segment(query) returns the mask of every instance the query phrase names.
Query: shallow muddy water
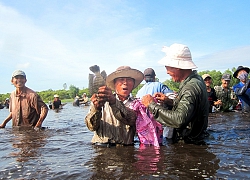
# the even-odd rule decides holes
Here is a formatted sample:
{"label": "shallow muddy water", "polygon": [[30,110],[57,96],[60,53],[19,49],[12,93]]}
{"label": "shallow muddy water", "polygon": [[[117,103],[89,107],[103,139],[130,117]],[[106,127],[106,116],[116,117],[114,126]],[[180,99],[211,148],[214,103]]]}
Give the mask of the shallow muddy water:
{"label": "shallow muddy water", "polygon": [[[250,116],[246,114],[242,115],[240,112],[222,113],[218,113],[210,114],[209,121],[209,129],[210,136],[207,140],[208,145],[199,146],[180,143],[176,144],[167,143],[159,149],[152,147],[140,147],[138,142],[134,146],[105,148],[92,146],[90,142],[93,133],[88,130],[84,123],[84,119],[89,107],[75,107],[68,103],[58,112],[50,110],[43,124],[46,129],[38,132],[31,130],[13,129],[10,121],[5,129],[0,129],[1,140],[0,143],[0,179],[186,179],[250,179]],[[0,122],[9,114],[7,109],[0,109]]]}

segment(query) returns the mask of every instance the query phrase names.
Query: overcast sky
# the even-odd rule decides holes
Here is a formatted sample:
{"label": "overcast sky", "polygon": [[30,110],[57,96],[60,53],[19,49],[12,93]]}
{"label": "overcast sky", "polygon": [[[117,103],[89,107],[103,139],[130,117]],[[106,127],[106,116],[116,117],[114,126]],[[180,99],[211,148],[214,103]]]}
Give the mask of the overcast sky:
{"label": "overcast sky", "polygon": [[207,1],[193,0],[171,0],[135,0],[70,0],[0,0],[0,60],[1,64],[0,87],[0,93],[4,94],[13,91],[14,87],[10,82],[12,72],[17,69],[25,71],[28,80],[26,85],[37,92],[50,89],[56,90],[63,89],[63,84],[73,85],[81,89],[88,87],[89,66],[97,64],[109,74],[121,65],[128,65],[143,72],[145,68],[151,67],[155,69],[157,77],[162,81],[170,78],[166,73],[164,66],[156,63],[166,55],[161,51],[163,46],[169,46],[174,43],[180,43],[185,44],[190,48],[194,62],[198,67],[197,71],[212,70],[218,70],[223,71],[240,65],[249,66],[250,54],[250,21],[249,14],[250,0],[237,1],[233,0],[222,1],[212,0]]}

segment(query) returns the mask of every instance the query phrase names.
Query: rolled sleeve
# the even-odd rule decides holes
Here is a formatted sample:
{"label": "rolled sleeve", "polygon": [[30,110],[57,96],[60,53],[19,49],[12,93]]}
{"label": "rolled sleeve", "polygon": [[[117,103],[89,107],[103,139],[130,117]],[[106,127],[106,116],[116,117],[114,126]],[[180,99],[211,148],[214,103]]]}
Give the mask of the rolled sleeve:
{"label": "rolled sleeve", "polygon": [[92,104],[89,112],[86,116],[85,118],[85,122],[87,126],[90,131],[95,131],[99,128],[100,124],[100,122],[102,115],[101,111],[95,109],[95,108]]}

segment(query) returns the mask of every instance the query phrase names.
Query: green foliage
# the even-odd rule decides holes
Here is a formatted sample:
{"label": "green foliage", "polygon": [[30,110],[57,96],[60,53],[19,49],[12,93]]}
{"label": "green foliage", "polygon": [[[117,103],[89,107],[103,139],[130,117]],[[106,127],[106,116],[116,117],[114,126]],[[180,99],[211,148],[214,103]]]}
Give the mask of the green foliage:
{"label": "green foliage", "polygon": [[221,85],[221,81],[222,73],[219,71],[214,70],[210,71],[206,70],[208,71],[202,71],[198,73],[198,74],[202,76],[204,74],[209,74],[212,78],[212,87],[219,85]]}
{"label": "green foliage", "polygon": [[0,94],[0,104],[4,102],[6,98],[10,98],[10,93],[6,93],[8,94]]}
{"label": "green foliage", "polygon": [[169,80],[167,80],[162,83],[166,85],[170,88],[170,89],[176,92],[178,92],[180,83],[176,82],[175,82],[171,79]]}
{"label": "green foliage", "polygon": [[[84,89],[84,88],[80,90],[79,88],[73,85],[70,85],[69,90],[66,90],[66,84],[64,84],[64,89],[62,90],[55,90],[49,89],[45,91],[38,92],[39,96],[40,95],[44,102],[53,101],[55,93],[59,95],[61,100],[67,100],[72,99],[77,95],[81,97],[83,93],[86,93],[89,98],[89,89],[87,88]],[[198,72],[198,74],[202,76],[204,74],[210,74],[213,80],[213,86],[220,85],[221,85],[221,78],[224,73],[227,73],[233,75],[233,72],[237,71],[235,67],[233,67],[232,70],[227,69],[226,71],[222,73],[219,71],[214,70],[210,71],[209,70],[205,71]],[[174,82],[171,78],[170,80],[166,80],[162,83],[168,86],[171,90],[178,92],[180,83]],[[4,102],[6,98],[8,98],[10,97],[10,93],[6,93],[8,94],[0,94],[0,102]],[[132,95],[135,96],[139,90],[145,84],[141,84],[132,91]],[[232,76],[232,81],[231,79],[230,85],[231,87],[239,82],[240,81]]]}
{"label": "green foliage", "polygon": [[74,86],[75,85],[70,85],[69,90],[69,94],[71,98],[73,98],[79,94],[79,88]]}
{"label": "green foliage", "polygon": [[230,87],[231,87],[239,82],[239,80],[233,77],[233,74],[236,70],[235,66],[234,68],[231,69],[233,70],[226,69],[228,70],[226,70],[222,73],[219,71],[214,70],[210,71],[206,70],[208,71],[202,71],[198,73],[198,74],[202,76],[204,74],[208,74],[212,77],[213,85],[212,87],[219,85],[218,86],[222,85],[221,84],[221,79],[223,74],[230,74],[232,77],[230,83]]}
{"label": "green foliage", "polygon": [[132,94],[134,98],[135,97],[138,91],[142,88],[144,84],[139,84],[136,88],[132,90]]}

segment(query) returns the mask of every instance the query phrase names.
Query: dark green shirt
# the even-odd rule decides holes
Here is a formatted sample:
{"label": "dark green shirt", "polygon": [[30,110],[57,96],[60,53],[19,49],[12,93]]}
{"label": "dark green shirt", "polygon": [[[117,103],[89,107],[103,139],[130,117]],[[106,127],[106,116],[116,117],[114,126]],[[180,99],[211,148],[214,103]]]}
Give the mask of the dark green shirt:
{"label": "dark green shirt", "polygon": [[208,100],[206,88],[205,84],[202,78],[198,75],[196,71],[193,71],[180,85],[178,95],[174,101],[172,110],[167,110],[163,107],[155,103],[150,103],[149,108],[150,112],[153,114],[155,119],[163,125],[175,128],[178,132],[178,136],[186,142],[191,142],[202,139],[204,137],[205,131],[207,127],[208,121]]}

